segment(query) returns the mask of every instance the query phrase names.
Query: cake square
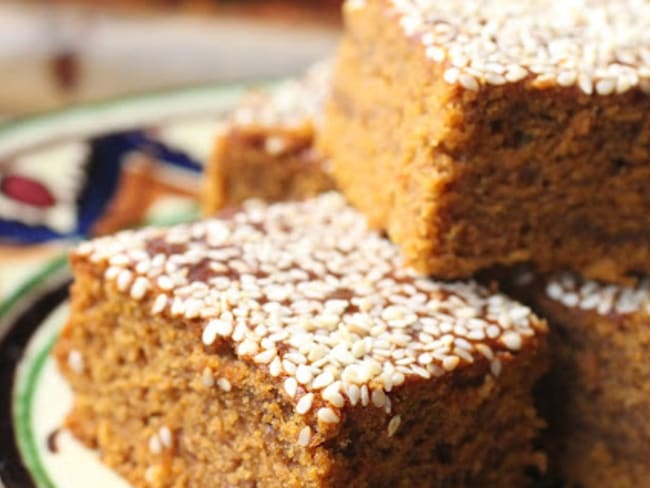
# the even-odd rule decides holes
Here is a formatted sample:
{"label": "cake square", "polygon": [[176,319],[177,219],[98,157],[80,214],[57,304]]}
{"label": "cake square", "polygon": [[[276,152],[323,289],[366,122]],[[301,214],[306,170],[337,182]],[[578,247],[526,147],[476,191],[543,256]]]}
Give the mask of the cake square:
{"label": "cake square", "polygon": [[532,262],[541,270],[574,270],[589,278],[623,282],[630,274],[650,272],[650,194],[643,183],[650,177],[650,4],[631,0],[621,2],[536,0],[532,1],[498,0],[452,2],[428,0],[349,0],[344,7],[346,32],[340,48],[319,146],[331,160],[337,185],[350,201],[367,215],[374,227],[385,229],[403,251],[408,265],[441,278],[462,278],[493,265]]}
{"label": "cake square", "polygon": [[635,286],[621,286],[588,280],[571,273],[561,273],[546,277],[523,273],[517,275],[516,283],[511,292],[527,302],[550,323],[549,347],[551,370],[540,386],[540,408],[550,426],[544,438],[551,471],[570,486],[608,486],[627,487],[646,486],[650,484],[650,467],[644,454],[650,449],[650,372],[646,365],[650,350],[650,281],[645,279]]}
{"label": "cake square", "polygon": [[75,402],[66,424],[80,440],[98,449],[104,461],[136,485],[164,487],[272,486],[524,486],[526,467],[544,462],[532,443],[542,425],[532,404],[531,388],[546,368],[545,324],[526,307],[473,282],[447,283],[423,279],[402,264],[398,248],[367,227],[365,219],[334,192],[300,202],[268,204],[253,201],[213,219],[163,230],[149,229],[127,232],[81,244],[72,255],[74,275],[71,316],[54,349],[59,365],[75,392]]}
{"label": "cake square", "polygon": [[250,198],[258,198],[266,201],[301,200],[335,188],[329,172],[329,164],[313,146],[315,131],[322,118],[323,104],[328,92],[331,72],[331,61],[323,61],[311,67],[304,76],[296,80],[290,80],[268,91],[251,92],[234,111],[226,125],[216,136],[213,150],[207,166],[202,195],[202,211],[208,216],[225,207],[238,205]]}

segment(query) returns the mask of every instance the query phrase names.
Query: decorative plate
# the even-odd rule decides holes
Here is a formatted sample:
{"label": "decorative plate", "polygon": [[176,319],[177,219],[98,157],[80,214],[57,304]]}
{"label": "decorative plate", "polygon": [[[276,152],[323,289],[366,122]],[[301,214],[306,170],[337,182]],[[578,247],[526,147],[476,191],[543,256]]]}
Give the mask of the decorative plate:
{"label": "decorative plate", "polygon": [[97,456],[58,428],[71,404],[71,394],[48,354],[67,313],[67,289],[70,279],[67,263],[67,250],[80,239],[140,224],[166,225],[198,216],[196,200],[202,164],[209,152],[212,137],[224,113],[231,108],[244,90],[242,86],[202,88],[148,95],[78,107],[0,126],[0,485],[9,488],[47,487],[86,488],[91,478],[93,487],[128,487],[127,483],[101,464]]}

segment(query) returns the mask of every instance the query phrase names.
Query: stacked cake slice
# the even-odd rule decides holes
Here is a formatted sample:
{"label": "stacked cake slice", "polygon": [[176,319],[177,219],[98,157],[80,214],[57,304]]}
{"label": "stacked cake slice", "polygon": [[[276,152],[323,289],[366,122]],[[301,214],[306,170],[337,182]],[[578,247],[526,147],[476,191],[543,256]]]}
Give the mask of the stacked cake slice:
{"label": "stacked cake slice", "polygon": [[446,283],[432,281],[403,266],[397,247],[367,228],[365,219],[334,192],[305,201],[267,205],[253,201],[222,217],[164,230],[129,231],[81,245],[72,256],[76,280],[72,290],[72,315],[57,344],[56,355],[76,394],[75,406],[66,423],[84,443],[98,448],[105,462],[138,486],[523,486],[526,468],[543,462],[532,443],[541,425],[533,407],[531,389],[545,368],[545,325],[528,308],[472,282]]}
{"label": "stacked cake slice", "polygon": [[351,202],[365,213],[373,226],[384,229],[401,248],[407,263],[437,277],[462,278],[492,265],[531,262],[544,271],[571,269],[594,279],[621,280],[630,274],[650,272],[650,194],[643,183],[650,179],[650,4],[637,1],[548,0],[516,1],[369,0],[348,2],[344,11],[346,30],[339,51],[320,146],[332,160],[334,179]]}

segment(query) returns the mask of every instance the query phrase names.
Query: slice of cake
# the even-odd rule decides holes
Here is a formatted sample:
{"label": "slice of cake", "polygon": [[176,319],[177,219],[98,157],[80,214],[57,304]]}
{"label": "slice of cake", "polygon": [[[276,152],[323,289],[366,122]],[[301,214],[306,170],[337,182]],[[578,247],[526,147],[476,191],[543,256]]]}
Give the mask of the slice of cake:
{"label": "slice of cake", "polygon": [[320,123],[323,103],[328,92],[331,68],[330,62],[325,61],[313,66],[303,78],[287,82],[270,92],[258,92],[250,94],[234,112],[225,128],[217,136],[213,151],[206,170],[202,202],[204,214],[209,215],[226,206],[238,205],[248,198],[256,198],[272,201],[303,199],[333,189],[334,184],[329,174],[328,162],[313,147],[315,127]]}
{"label": "slice of cake", "polygon": [[650,194],[644,184],[650,177],[650,3],[635,1],[486,0],[482,1],[349,0],[345,7],[346,32],[334,71],[331,96],[319,145],[332,160],[334,178],[346,197],[369,217],[374,227],[383,228],[403,250],[407,264],[438,277],[460,278],[492,265],[531,261],[544,271],[572,269],[592,278],[619,280],[633,272],[650,273]]}
{"label": "slice of cake", "polygon": [[650,449],[650,368],[646,366],[650,351],[650,284],[647,280],[635,287],[624,287],[587,280],[565,273],[546,279],[536,278],[516,286],[513,292],[531,302],[538,313],[549,319],[551,327],[549,346],[551,354],[551,373],[543,382],[540,395],[549,424],[547,451],[552,469],[571,486],[613,486],[626,488],[650,485],[650,466],[646,455]]}
{"label": "slice of cake", "polygon": [[541,424],[532,405],[531,389],[545,368],[545,325],[528,308],[471,282],[450,284],[420,278],[402,264],[397,248],[366,227],[365,219],[334,192],[301,202],[266,204],[251,202],[218,218],[164,230],[129,231],[80,245],[72,256],[74,275],[71,317],[56,346],[55,355],[75,394],[75,404],[66,424],[79,439],[100,451],[103,460],[137,486],[181,487],[260,486],[523,486],[526,467],[544,462],[532,444]]}

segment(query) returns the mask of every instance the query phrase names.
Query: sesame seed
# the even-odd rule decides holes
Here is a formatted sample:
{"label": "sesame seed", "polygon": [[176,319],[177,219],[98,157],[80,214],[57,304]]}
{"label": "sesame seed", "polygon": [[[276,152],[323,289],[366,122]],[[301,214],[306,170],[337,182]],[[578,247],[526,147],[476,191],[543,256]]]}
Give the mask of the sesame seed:
{"label": "sesame seed", "polygon": [[338,382],[330,385],[322,391],[322,398],[331,404],[336,407],[341,408],[344,406],[345,402],[344,398],[340,392],[340,382]]}
{"label": "sesame seed", "polygon": [[491,360],[494,358],[494,354],[492,350],[488,345],[480,343],[478,343],[474,346],[478,352],[483,355],[486,359]]}
{"label": "sesame seed", "polygon": [[593,82],[592,77],[586,74],[582,73],[578,75],[578,86],[585,94],[590,95],[593,93]]}
{"label": "sesame seed", "polygon": [[123,292],[127,290],[131,284],[133,276],[132,272],[127,269],[123,269],[117,277],[116,283],[119,290]]}
{"label": "sesame seed", "polygon": [[340,420],[339,416],[337,415],[335,411],[328,407],[323,407],[318,410],[317,415],[318,420],[324,423],[338,423]]}
{"label": "sesame seed", "polygon": [[169,448],[172,446],[173,439],[172,436],[171,430],[166,426],[162,426],[159,431],[159,437],[161,442],[164,447]]}
{"label": "sesame seed", "polygon": [[309,426],[305,426],[299,433],[298,440],[298,444],[301,446],[306,447],[308,446],[311,440],[312,434],[311,428]]}
{"label": "sesame seed", "polygon": [[160,440],[157,434],[153,434],[149,439],[148,443],[148,447],[150,452],[155,455],[159,455],[162,451],[162,445]]}
{"label": "sesame seed", "polygon": [[453,371],[459,364],[460,363],[460,359],[456,356],[447,356],[443,359],[442,364],[443,368],[447,371]]}
{"label": "sesame seed", "polygon": [[67,361],[68,365],[72,371],[78,374],[82,373],[84,369],[84,360],[82,354],[77,350],[71,350],[68,354]]}
{"label": "sesame seed", "polygon": [[300,364],[297,368],[295,373],[296,379],[300,384],[304,385],[310,383],[313,377],[312,371],[310,367],[303,364]]}
{"label": "sesame seed", "polygon": [[454,84],[458,81],[460,74],[460,72],[458,68],[450,68],[445,71],[443,75],[443,79],[448,83],[450,84]]}
{"label": "sesame seed", "polygon": [[158,276],[157,285],[161,290],[163,290],[168,291],[173,289],[174,287],[174,283],[168,276],[164,275],[163,275],[159,277]]}
{"label": "sesame seed", "polygon": [[267,364],[271,362],[275,358],[277,353],[275,349],[269,349],[261,352],[254,356],[253,361],[257,363],[263,364]]}
{"label": "sesame seed", "polygon": [[474,77],[465,73],[461,73],[458,77],[458,80],[463,87],[473,91],[477,91],[479,87],[478,83]]}
{"label": "sesame seed", "polygon": [[365,384],[361,386],[360,391],[360,397],[362,406],[367,406],[369,403],[369,391],[367,385],[366,386]]}
{"label": "sesame seed", "polygon": [[168,300],[168,299],[167,295],[161,294],[159,295],[158,295],[154,302],[152,306],[151,313],[154,315],[160,314],[165,308],[167,304]]}
{"label": "sesame seed", "polygon": [[146,278],[142,277],[137,277],[134,282],[131,288],[130,293],[131,298],[135,300],[140,300],[144,297],[147,292],[149,288],[149,282]]}
{"label": "sesame seed", "polygon": [[386,402],[386,396],[383,390],[373,390],[371,394],[371,400],[374,406],[380,408],[384,406]]}
{"label": "sesame seed", "polygon": [[561,71],[557,76],[557,83],[561,86],[566,87],[574,85],[577,79],[577,74],[572,71]]}
{"label": "sesame seed", "polygon": [[295,409],[296,413],[303,415],[307,413],[311,409],[314,398],[314,393],[307,393],[300,398],[296,405]]}
{"label": "sesame seed", "polygon": [[208,346],[214,343],[216,339],[218,334],[217,326],[214,322],[216,321],[210,321],[203,330],[202,335],[202,341],[204,345]]}
{"label": "sesame seed", "polygon": [[316,390],[321,389],[326,387],[335,381],[334,377],[331,372],[327,371],[317,376],[312,382],[311,385],[312,389]]}
{"label": "sesame seed", "polygon": [[111,281],[116,279],[122,270],[123,269],[119,267],[115,267],[111,266],[106,269],[104,276],[105,279]]}
{"label": "sesame seed", "polygon": [[270,365],[269,366],[269,373],[274,377],[279,377],[282,372],[282,364],[280,359],[277,355],[272,361]]}
{"label": "sesame seed", "polygon": [[346,394],[352,406],[356,406],[360,399],[361,394],[358,386],[353,384],[346,387]]}
{"label": "sesame seed", "polygon": [[229,380],[225,378],[219,378],[217,381],[217,385],[225,392],[230,392],[232,388],[232,386]]}
{"label": "sesame seed", "polygon": [[401,423],[401,416],[399,415],[395,415],[397,416],[392,417],[388,424],[387,430],[388,436],[388,437],[392,437],[397,431]]}
{"label": "sesame seed", "polygon": [[289,397],[293,398],[295,397],[297,392],[298,384],[295,378],[290,376],[284,381],[284,388],[285,392],[289,395]]}
{"label": "sesame seed", "polygon": [[497,86],[505,84],[507,80],[506,79],[503,75],[496,73],[490,72],[488,71],[485,75],[485,79],[488,84]]}
{"label": "sesame seed", "polygon": [[610,79],[605,78],[597,81],[595,86],[596,92],[600,95],[610,95],[615,91],[616,87],[616,80]]}
{"label": "sesame seed", "polygon": [[521,349],[522,345],[522,339],[520,335],[514,332],[506,332],[501,338],[504,345],[509,349],[513,351],[517,351]]}
{"label": "sesame seed", "polygon": [[490,366],[491,372],[493,376],[498,377],[500,374],[502,370],[502,364],[500,360],[495,358],[491,361]]}
{"label": "sesame seed", "polygon": [[211,368],[207,367],[205,367],[202,372],[201,379],[202,383],[206,388],[210,388],[214,386],[214,377]]}

